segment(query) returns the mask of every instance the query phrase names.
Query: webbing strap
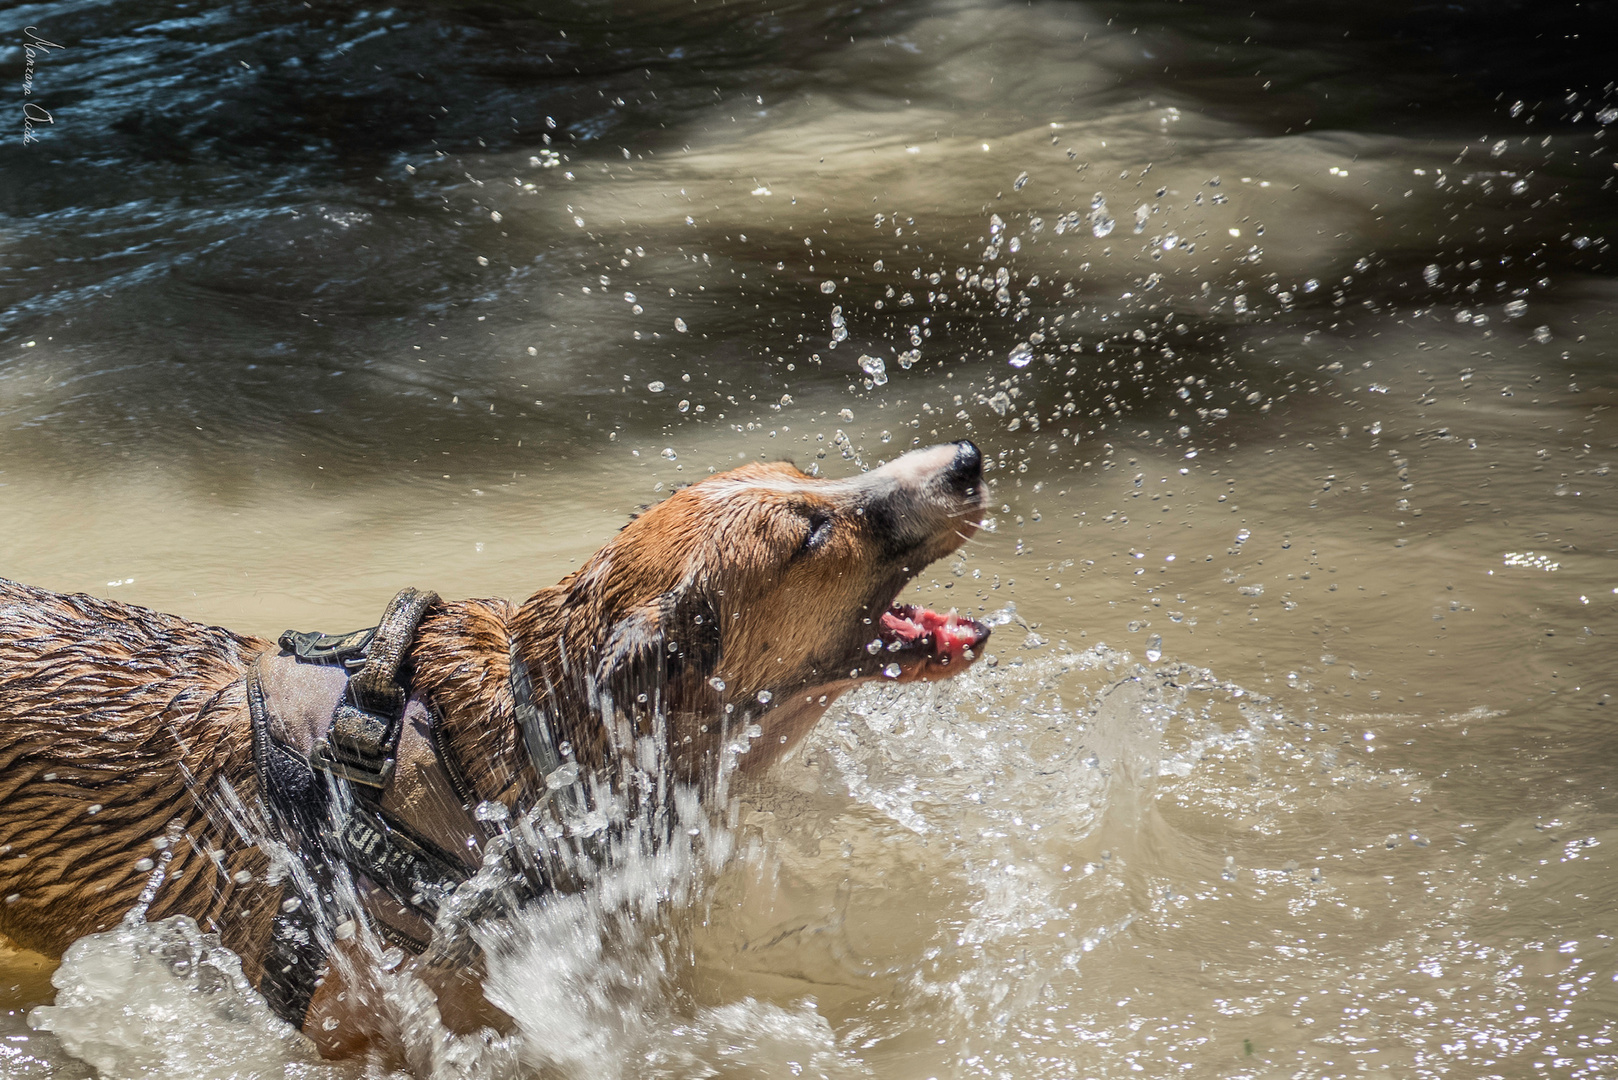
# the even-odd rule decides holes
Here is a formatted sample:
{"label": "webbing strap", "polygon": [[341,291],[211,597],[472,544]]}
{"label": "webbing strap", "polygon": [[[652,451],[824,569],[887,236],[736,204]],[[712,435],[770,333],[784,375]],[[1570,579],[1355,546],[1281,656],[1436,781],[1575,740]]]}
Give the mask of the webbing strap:
{"label": "webbing strap", "polygon": [[452,863],[448,856],[416,836],[389,815],[367,808],[356,800],[343,800],[346,805],[333,814],[332,826],[322,835],[323,845],[360,873],[384,887],[397,901],[435,920],[442,900],[472,873]]}

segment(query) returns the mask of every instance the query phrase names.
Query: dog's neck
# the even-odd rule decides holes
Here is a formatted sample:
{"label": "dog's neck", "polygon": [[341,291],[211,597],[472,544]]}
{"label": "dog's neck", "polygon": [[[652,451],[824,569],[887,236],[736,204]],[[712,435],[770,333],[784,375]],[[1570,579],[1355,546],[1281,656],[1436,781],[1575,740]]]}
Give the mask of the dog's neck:
{"label": "dog's neck", "polygon": [[528,668],[536,699],[552,727],[557,743],[569,742],[582,766],[595,769],[605,761],[606,732],[588,699],[588,689],[568,661],[566,627],[560,625],[560,590],[547,588],[520,605],[498,599],[451,601],[437,606],[421,624],[412,651],[415,689],[433,702],[443,716],[443,735],[448,751],[458,760],[477,799],[522,804],[537,783],[519,730],[512,687],[510,657],[514,647]]}
{"label": "dog's neck", "polygon": [[434,609],[420,625],[411,653],[414,689],[435,705],[443,719],[441,734],[448,752],[459,762],[477,800],[509,801],[533,781],[517,764],[526,760],[517,727],[510,681],[510,646],[513,620],[518,609],[506,600],[492,599],[445,602]]}
{"label": "dog's neck", "polygon": [[[596,613],[569,604],[569,581],[538,592],[520,605],[503,600],[467,600],[442,603],[422,622],[412,653],[415,689],[431,699],[444,718],[443,738],[464,772],[476,798],[525,806],[538,784],[518,724],[509,660],[514,650],[526,666],[535,699],[558,745],[566,744],[574,759],[589,773],[611,766],[614,746],[624,747],[653,728],[648,709],[631,701],[618,702],[611,721],[620,727],[612,731],[601,715],[602,695],[611,691],[592,682],[602,646],[590,629],[603,623]],[[699,783],[713,778],[722,726],[698,704],[696,708],[676,695],[663,697],[656,706],[672,710],[665,719],[671,765],[680,780]],[[797,744],[834,699],[856,683],[848,681],[819,686],[805,697],[783,698],[767,725],[770,735],[748,754],[749,771],[766,766]]]}

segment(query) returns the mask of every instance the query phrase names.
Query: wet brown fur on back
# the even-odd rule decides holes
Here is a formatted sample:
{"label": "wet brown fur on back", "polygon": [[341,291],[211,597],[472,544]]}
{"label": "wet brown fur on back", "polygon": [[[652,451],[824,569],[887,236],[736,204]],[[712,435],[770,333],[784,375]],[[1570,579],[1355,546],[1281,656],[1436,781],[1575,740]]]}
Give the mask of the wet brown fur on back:
{"label": "wet brown fur on back", "polygon": [[242,675],[249,658],[270,644],[139,607],[80,595],[65,596],[0,579],[0,814],[0,931],[25,946],[54,955],[81,934],[110,927],[136,902],[150,874],[137,861],[161,856],[155,845],[176,822],[181,841],[171,846],[170,876],[180,880],[157,894],[150,912],[155,919],[181,910],[226,931],[226,940],[243,944],[270,915],[262,887],[238,887],[231,876],[244,869],[260,879],[264,856],[239,841],[229,845],[219,867],[205,854],[225,843],[183,778],[223,779],[251,798],[255,795]]}

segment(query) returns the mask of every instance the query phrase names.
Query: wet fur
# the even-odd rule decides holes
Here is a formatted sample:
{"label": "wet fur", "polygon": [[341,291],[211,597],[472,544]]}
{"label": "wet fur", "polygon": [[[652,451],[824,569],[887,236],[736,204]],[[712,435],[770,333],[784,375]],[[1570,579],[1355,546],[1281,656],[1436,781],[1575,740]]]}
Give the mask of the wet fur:
{"label": "wet fur", "polygon": [[[747,764],[767,764],[806,733],[831,699],[881,665],[863,650],[873,621],[914,572],[956,547],[971,530],[981,494],[935,505],[906,490],[812,481],[788,465],[753,465],[688,488],[639,516],[577,572],[519,605],[502,600],[444,601],[428,614],[412,647],[412,680],[444,713],[448,742],[480,799],[521,800],[536,778],[508,764],[525,760],[508,684],[510,644],[515,638],[556,723],[587,768],[602,768],[661,719],[677,771],[693,781],[712,775],[724,701],[740,702],[760,715],[768,733]],[[265,805],[254,770],[243,673],[273,643],[128,604],[51,592],[0,579],[0,934],[53,957],[83,934],[109,929],[136,903],[151,874],[142,858],[171,860],[148,917],[189,914],[242,957],[245,974],[256,983],[280,886],[265,884],[266,857],[217,810],[230,791],[252,815]],[[778,699],[772,711],[753,704],[765,688]],[[905,677],[939,677],[920,662]],[[818,521],[828,538],[810,552]]]}

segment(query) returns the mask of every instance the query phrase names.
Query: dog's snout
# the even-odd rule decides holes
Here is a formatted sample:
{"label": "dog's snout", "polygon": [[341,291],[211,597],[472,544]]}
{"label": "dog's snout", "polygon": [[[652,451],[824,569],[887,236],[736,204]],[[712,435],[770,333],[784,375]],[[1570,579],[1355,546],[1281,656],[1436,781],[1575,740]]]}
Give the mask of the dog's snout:
{"label": "dog's snout", "polygon": [[913,509],[928,505],[947,514],[955,514],[958,501],[978,502],[982,496],[984,462],[979,448],[969,439],[911,451],[860,479],[857,484],[869,492],[882,492],[905,503]]}
{"label": "dog's snout", "polygon": [[953,458],[947,467],[942,478],[945,485],[964,495],[974,495],[982,479],[982,456],[976,445],[970,440],[961,440],[955,444],[956,450]]}

